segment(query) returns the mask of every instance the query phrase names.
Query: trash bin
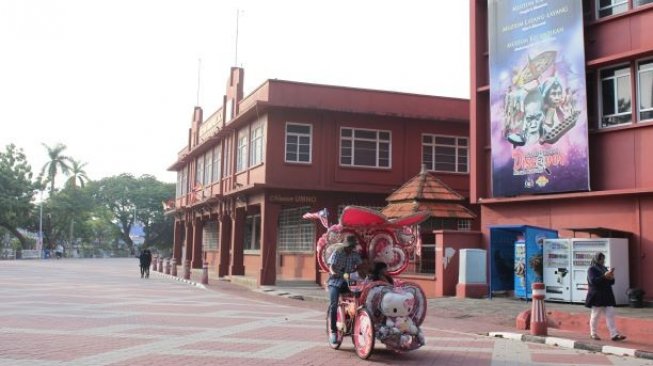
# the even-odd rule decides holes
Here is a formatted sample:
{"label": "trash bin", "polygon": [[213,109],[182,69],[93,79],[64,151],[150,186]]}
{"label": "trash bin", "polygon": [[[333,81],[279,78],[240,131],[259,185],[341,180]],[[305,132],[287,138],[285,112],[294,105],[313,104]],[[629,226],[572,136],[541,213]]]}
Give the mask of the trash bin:
{"label": "trash bin", "polygon": [[627,291],[627,294],[630,307],[637,308],[642,308],[643,306],[643,295],[645,294],[644,290],[643,290],[639,288],[632,288]]}

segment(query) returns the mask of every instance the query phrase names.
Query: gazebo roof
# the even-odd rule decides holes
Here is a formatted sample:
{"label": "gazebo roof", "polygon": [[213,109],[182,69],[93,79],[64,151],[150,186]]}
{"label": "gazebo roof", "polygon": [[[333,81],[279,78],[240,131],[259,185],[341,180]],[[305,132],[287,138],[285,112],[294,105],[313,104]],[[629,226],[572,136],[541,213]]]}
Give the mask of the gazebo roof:
{"label": "gazebo roof", "polygon": [[412,178],[386,198],[388,204],[382,211],[383,215],[390,218],[404,216],[421,211],[427,211],[431,212],[431,217],[472,219],[477,217],[474,213],[460,203],[465,201],[464,197],[445,184],[432,173],[423,168],[419,174]]}

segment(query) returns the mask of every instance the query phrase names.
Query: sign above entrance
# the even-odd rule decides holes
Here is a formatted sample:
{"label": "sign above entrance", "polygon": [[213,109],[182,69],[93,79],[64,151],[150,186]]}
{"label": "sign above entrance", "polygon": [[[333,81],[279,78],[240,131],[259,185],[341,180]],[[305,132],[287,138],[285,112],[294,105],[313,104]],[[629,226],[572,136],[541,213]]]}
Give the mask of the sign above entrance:
{"label": "sign above entrance", "polygon": [[310,204],[314,204],[318,201],[316,196],[302,195],[291,195],[271,194],[268,200],[272,203],[291,203]]}

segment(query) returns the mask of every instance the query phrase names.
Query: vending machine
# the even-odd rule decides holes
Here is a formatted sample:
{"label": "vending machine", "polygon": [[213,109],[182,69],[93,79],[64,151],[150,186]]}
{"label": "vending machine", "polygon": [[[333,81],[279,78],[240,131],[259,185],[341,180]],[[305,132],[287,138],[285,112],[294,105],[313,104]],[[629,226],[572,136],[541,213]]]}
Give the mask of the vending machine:
{"label": "vending machine", "polygon": [[543,260],[544,262],[543,275],[545,286],[545,299],[553,301],[571,302],[571,284],[572,270],[570,256],[571,258],[571,239],[545,239],[543,249]]}
{"label": "vending machine", "polygon": [[598,252],[602,252],[605,256],[605,266],[609,268],[615,268],[615,283],[612,288],[616,301],[617,305],[621,305],[628,304],[628,300],[627,291],[629,287],[629,277],[628,240],[624,238],[592,238],[588,239],[571,239],[572,263],[572,275],[571,282],[572,289],[571,298],[571,302],[584,303],[588,290],[587,271],[590,266],[592,257]]}
{"label": "vending machine", "polygon": [[588,291],[587,272],[590,266],[592,257],[598,252],[602,252],[606,257],[605,266],[616,268],[615,283],[612,288],[618,305],[628,304],[628,299],[626,293],[629,287],[628,240],[623,238],[591,238],[587,239],[575,238],[568,239],[545,239],[543,249],[545,296],[545,300],[580,303],[584,303]]}

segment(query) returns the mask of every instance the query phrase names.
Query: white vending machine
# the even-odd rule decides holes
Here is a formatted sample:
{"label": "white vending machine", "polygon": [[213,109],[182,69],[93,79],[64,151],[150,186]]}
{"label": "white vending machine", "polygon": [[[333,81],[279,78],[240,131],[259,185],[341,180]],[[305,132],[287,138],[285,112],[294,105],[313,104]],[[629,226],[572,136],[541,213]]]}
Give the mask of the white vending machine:
{"label": "white vending machine", "polygon": [[623,238],[572,238],[568,239],[545,239],[543,247],[543,278],[545,285],[545,300],[580,303],[584,303],[588,291],[587,273],[592,257],[598,252],[602,252],[606,257],[605,266],[615,268],[615,283],[612,288],[614,293],[617,305],[629,304],[626,292],[629,286],[628,240]]}
{"label": "white vending machine", "polygon": [[543,247],[543,278],[545,285],[545,299],[551,301],[571,302],[571,279],[572,275],[571,258],[571,239],[545,239]]}

